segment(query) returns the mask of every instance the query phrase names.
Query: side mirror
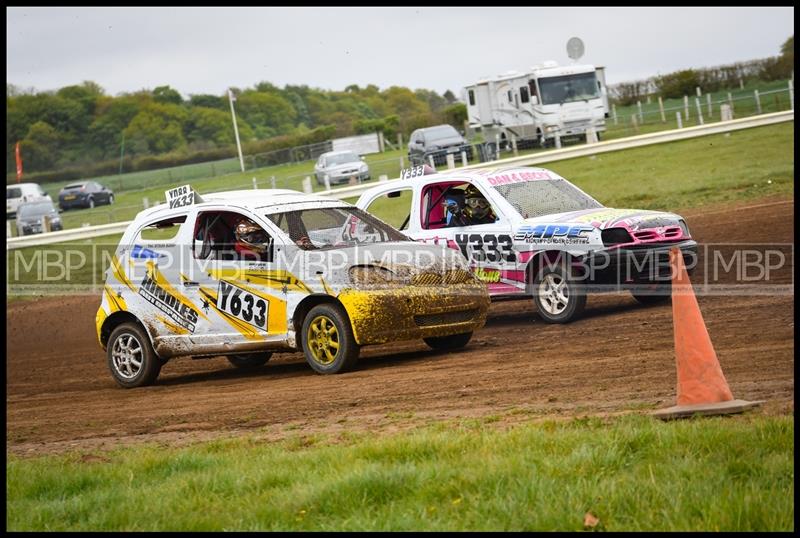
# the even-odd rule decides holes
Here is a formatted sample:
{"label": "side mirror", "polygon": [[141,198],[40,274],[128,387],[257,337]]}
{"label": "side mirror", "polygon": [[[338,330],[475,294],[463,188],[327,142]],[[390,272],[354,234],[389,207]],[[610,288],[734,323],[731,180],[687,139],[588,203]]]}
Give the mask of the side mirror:
{"label": "side mirror", "polygon": [[539,104],[538,96],[537,95],[533,95],[530,99],[531,99],[531,104],[534,105],[534,106]]}

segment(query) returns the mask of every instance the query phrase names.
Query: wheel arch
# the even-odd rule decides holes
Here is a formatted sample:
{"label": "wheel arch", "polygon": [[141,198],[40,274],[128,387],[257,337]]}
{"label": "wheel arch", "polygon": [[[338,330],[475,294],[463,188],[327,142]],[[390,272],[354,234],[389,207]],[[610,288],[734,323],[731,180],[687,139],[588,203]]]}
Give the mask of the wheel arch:
{"label": "wheel arch", "polygon": [[124,323],[129,322],[135,323],[137,325],[146,333],[152,343],[153,336],[149,328],[134,315],[126,311],[117,311],[108,316],[102,323],[99,336],[100,342],[104,349],[106,348],[111,334],[116,328]]}
{"label": "wheel arch", "polygon": [[303,324],[309,312],[316,306],[323,304],[331,304],[340,307],[346,318],[352,326],[348,312],[342,303],[335,297],[325,294],[312,294],[303,299],[296,308],[292,316],[292,323],[295,333],[296,348],[302,349],[302,330]]}
{"label": "wheel arch", "polygon": [[557,261],[559,256],[563,256],[565,260],[571,262],[575,256],[566,251],[550,249],[536,253],[527,263],[525,271],[526,292],[529,294],[533,292],[533,283],[535,278],[543,266],[542,262],[543,260],[552,265]]}

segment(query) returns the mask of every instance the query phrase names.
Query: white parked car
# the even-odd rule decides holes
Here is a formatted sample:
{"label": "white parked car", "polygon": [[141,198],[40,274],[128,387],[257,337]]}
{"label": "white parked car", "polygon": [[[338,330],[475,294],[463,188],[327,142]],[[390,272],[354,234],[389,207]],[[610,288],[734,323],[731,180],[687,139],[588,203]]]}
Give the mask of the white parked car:
{"label": "white parked car", "polygon": [[486,283],[491,296],[532,297],[542,318],[547,322],[564,323],[577,317],[586,305],[586,292],[629,289],[640,302],[648,303],[668,299],[670,287],[668,258],[670,248],[680,247],[690,271],[696,264],[697,243],[691,238],[686,222],[677,214],[655,211],[608,208],[556,173],[542,168],[504,168],[426,173],[417,166],[405,179],[380,183],[362,194],[356,204],[361,210],[386,212],[388,206],[396,218],[395,225],[408,236],[422,242],[446,245],[462,253],[477,276]]}
{"label": "white parked car", "polygon": [[168,191],[168,202],[141,212],[128,227],[113,258],[95,323],[100,344],[105,349],[112,377],[125,388],[153,383],[166,360],[181,356],[203,357],[225,355],[237,368],[263,365],[274,351],[302,350],[309,365],[320,374],[344,372],[355,365],[361,346],[421,338],[434,349],[455,349],[467,344],[473,332],[484,324],[490,300],[484,286],[469,270],[462,256],[449,249],[413,242],[391,226],[345,202],[286,190],[249,190],[197,195],[187,186]]}
{"label": "white parked car", "polygon": [[35,183],[18,183],[11,185],[7,185],[7,219],[15,218],[17,209],[20,204],[26,202],[49,197],[42,188],[41,186]]}

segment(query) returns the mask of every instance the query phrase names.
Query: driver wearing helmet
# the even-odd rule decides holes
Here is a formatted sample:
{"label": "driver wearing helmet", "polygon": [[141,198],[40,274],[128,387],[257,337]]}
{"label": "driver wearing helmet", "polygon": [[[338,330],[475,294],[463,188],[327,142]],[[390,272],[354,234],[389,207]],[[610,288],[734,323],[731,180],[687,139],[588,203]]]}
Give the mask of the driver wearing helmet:
{"label": "driver wearing helmet", "polygon": [[235,242],[235,250],[240,259],[247,260],[262,261],[266,261],[270,245],[271,239],[267,233],[258,225],[250,219],[246,217],[242,217],[237,223],[234,228]]}
{"label": "driver wearing helmet", "polygon": [[471,185],[464,190],[464,207],[460,208],[457,203],[453,202],[448,203],[447,208],[452,215],[448,226],[452,227],[457,226],[465,226],[494,223],[497,220],[489,202],[475,186]]}

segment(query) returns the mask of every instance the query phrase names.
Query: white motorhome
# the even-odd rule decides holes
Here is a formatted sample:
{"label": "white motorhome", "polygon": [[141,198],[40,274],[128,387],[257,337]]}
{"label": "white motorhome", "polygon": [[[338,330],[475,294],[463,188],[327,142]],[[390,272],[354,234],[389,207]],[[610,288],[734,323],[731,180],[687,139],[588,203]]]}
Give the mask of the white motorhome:
{"label": "white motorhome", "polygon": [[481,130],[488,143],[498,140],[503,147],[514,137],[518,143],[532,142],[544,145],[553,140],[557,132],[560,137],[575,136],[585,138],[591,127],[597,134],[605,130],[605,119],[608,115],[608,101],[603,67],[581,64],[560,66],[555,62],[546,62],[523,73],[511,72],[492,78],[485,78],[466,88],[468,121],[471,130]]}

